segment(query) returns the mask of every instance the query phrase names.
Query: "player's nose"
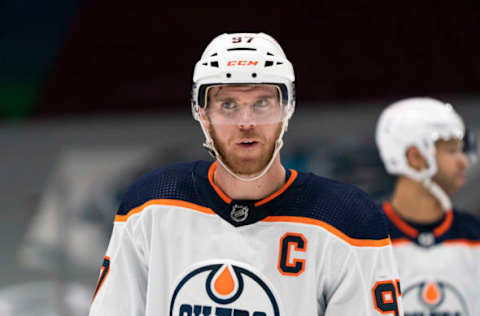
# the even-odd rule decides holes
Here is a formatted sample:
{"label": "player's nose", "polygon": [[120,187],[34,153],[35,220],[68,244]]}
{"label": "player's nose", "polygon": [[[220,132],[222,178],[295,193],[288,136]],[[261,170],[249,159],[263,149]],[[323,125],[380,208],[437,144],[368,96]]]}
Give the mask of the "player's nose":
{"label": "player's nose", "polygon": [[462,152],[459,157],[458,160],[458,164],[464,169],[468,168],[470,164],[470,163],[466,154]]}
{"label": "player's nose", "polygon": [[238,118],[238,124],[241,129],[248,129],[252,128],[256,126],[256,119],[252,109],[249,107],[244,107],[241,112]]}

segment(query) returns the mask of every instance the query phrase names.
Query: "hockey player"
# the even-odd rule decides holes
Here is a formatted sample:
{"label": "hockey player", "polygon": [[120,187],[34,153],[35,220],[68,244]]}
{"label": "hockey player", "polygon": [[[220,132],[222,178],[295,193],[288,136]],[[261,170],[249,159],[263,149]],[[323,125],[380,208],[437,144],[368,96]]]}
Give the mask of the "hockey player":
{"label": "hockey player", "polygon": [[118,210],[112,235],[103,264],[90,315],[250,316],[345,315],[402,315],[399,281],[383,215],[366,194],[354,187],[284,168],[281,163],[279,153],[283,143],[282,139],[295,105],[294,72],[281,47],[273,38],[263,33],[221,34],[209,44],[195,67],[193,79],[192,111],[206,138],[204,145],[215,158],[214,162],[200,161],[163,168],[143,176],[130,188]]}
{"label": "hockey player", "polygon": [[388,173],[398,176],[391,200],[383,203],[383,208],[389,220],[389,228],[402,283],[402,293],[406,316],[415,316],[440,315],[453,316],[480,315],[480,222],[472,216],[452,209],[450,198],[465,184],[465,171],[469,164],[468,156],[475,160],[475,143],[471,133],[467,133],[462,119],[454,110],[452,106],[431,98],[410,98],[395,103],[386,108],[379,118],[376,131],[376,141],[382,159]]}

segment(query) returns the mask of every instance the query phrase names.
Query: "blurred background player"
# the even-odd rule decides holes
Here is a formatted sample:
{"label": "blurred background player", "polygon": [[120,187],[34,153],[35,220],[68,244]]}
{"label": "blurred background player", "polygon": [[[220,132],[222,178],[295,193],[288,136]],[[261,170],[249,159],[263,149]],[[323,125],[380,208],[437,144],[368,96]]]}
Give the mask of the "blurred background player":
{"label": "blurred background player", "polygon": [[473,134],[466,130],[463,120],[454,110],[452,106],[431,98],[411,98],[396,102],[385,109],[378,120],[376,132],[376,142],[387,172],[398,176],[391,200],[383,203],[383,208],[389,221],[389,227],[402,283],[402,292],[406,315],[480,315],[480,222],[472,216],[453,209],[451,199],[466,182],[466,170],[470,162],[476,160],[476,146]]}
{"label": "blurred background player", "polygon": [[387,312],[397,316],[402,314],[398,277],[383,217],[373,202],[365,193],[354,187],[282,167],[279,154],[284,133],[295,106],[293,67],[276,41],[264,33],[221,34],[209,44],[196,65],[193,76],[192,111],[206,138],[204,145],[215,158],[215,162],[200,161],[175,165],[148,173],[133,184],[126,194],[116,215],[114,228],[101,271],[90,315],[331,315],[380,315]]}

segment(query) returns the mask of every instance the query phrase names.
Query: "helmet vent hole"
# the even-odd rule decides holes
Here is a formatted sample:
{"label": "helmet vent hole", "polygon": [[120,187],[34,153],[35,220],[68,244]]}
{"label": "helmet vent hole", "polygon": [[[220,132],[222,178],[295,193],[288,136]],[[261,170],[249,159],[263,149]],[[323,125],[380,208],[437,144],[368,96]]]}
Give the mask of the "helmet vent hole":
{"label": "helmet vent hole", "polygon": [[273,61],[265,61],[265,67],[269,67],[273,65]]}
{"label": "helmet vent hole", "polygon": [[218,61],[212,61],[211,63],[210,61],[210,66],[218,68],[219,66]]}
{"label": "helmet vent hole", "polygon": [[252,73],[252,77],[255,78],[257,77],[257,74],[256,73]]}
{"label": "helmet vent hole", "polygon": [[213,53],[213,54],[209,56],[212,57],[219,55],[216,53]]}
{"label": "helmet vent hole", "polygon": [[226,50],[229,51],[240,51],[244,50],[251,51],[255,51],[258,49],[254,48],[249,48],[245,47],[243,48],[231,48]]}
{"label": "helmet vent hole", "polygon": [[231,73],[227,73],[226,76],[227,78],[231,78]]}
{"label": "helmet vent hole", "polygon": [[275,64],[279,65],[283,64],[283,62],[278,62]]}
{"label": "helmet vent hole", "polygon": [[209,64],[207,63],[202,63],[202,65],[207,66]]}
{"label": "helmet vent hole", "polygon": [[275,55],[269,52],[267,52],[267,55],[272,56],[273,56]]}

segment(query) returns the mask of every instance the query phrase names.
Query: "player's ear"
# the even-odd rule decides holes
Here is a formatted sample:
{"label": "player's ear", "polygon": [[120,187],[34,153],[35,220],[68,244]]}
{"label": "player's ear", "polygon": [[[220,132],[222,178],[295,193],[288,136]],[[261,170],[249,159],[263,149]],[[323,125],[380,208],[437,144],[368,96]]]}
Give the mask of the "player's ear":
{"label": "player's ear", "polygon": [[418,171],[428,168],[428,163],[425,158],[424,158],[416,146],[411,146],[407,148],[406,153],[407,160],[409,165],[414,169]]}
{"label": "player's ear", "polygon": [[199,117],[203,126],[208,130],[211,124],[205,108],[201,108],[199,113],[200,113]]}

